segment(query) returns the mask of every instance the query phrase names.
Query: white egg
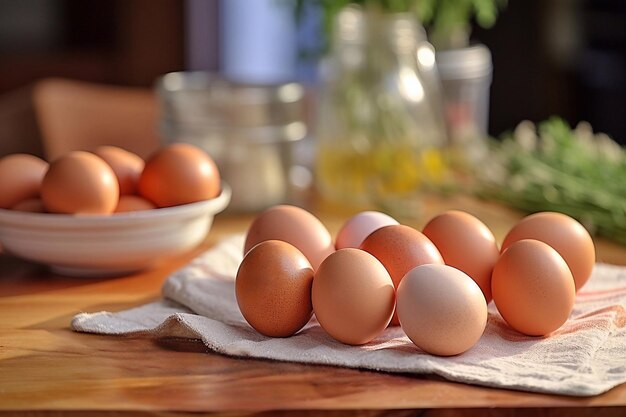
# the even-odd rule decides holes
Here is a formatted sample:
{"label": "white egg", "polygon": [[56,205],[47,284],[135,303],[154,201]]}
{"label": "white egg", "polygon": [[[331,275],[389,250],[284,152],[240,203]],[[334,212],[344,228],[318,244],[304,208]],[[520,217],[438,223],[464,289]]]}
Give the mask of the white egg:
{"label": "white egg", "polygon": [[337,236],[335,243],[336,249],[351,248],[358,248],[368,235],[382,227],[387,226],[400,224],[395,219],[385,213],[374,211],[365,211],[357,214],[347,220],[341,228]]}
{"label": "white egg", "polygon": [[401,327],[414,344],[426,352],[442,356],[449,356],[463,353],[476,344],[485,329],[488,315],[486,301],[479,286],[465,273],[448,265],[427,264],[413,268],[403,278],[397,290],[397,312]]}

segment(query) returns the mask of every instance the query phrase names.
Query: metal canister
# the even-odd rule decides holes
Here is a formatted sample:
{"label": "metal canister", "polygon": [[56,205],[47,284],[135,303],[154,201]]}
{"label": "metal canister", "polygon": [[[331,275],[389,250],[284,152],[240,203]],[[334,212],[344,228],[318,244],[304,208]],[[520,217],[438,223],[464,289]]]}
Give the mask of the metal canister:
{"label": "metal canister", "polygon": [[233,191],[230,209],[234,211],[254,211],[284,202],[288,199],[289,186],[288,175],[291,164],[291,145],[305,137],[307,132],[303,108],[304,88],[298,83],[288,83],[273,85],[255,85],[230,82],[214,74],[202,72],[173,72],[165,75],[159,79],[156,86],[161,108],[159,131],[164,143],[183,142],[196,145],[208,152],[218,165],[223,179],[230,184]]}

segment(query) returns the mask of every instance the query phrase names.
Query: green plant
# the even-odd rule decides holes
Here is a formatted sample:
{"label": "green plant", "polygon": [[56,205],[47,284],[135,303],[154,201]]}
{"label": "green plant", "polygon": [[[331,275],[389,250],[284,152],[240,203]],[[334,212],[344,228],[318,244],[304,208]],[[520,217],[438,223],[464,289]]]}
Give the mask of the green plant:
{"label": "green plant", "polygon": [[341,9],[350,4],[358,4],[364,7],[373,8],[392,13],[413,13],[429,30],[431,41],[437,48],[461,47],[466,46],[469,38],[470,23],[474,17],[480,26],[486,28],[490,27],[495,23],[499,10],[506,5],[507,0],[295,0],[296,16],[302,16],[306,3],[320,7],[322,11],[324,32],[328,40],[331,34],[334,18]]}
{"label": "green plant", "polygon": [[478,174],[480,184],[479,195],[487,198],[499,200],[514,207],[531,212],[548,210],[562,212],[579,220],[591,231],[614,239],[626,245],[626,154],[621,146],[604,134],[594,134],[589,123],[581,123],[573,130],[560,118],[554,117],[538,125],[538,129],[530,122],[522,122],[513,133],[505,135],[501,143],[494,141],[490,159]]}
{"label": "green plant", "polygon": [[469,39],[470,23],[474,17],[477,23],[484,28],[491,28],[495,23],[498,15],[498,11],[506,5],[507,0],[415,0],[417,7],[416,11],[420,19],[428,28],[431,42],[438,48],[458,48],[467,46]]}

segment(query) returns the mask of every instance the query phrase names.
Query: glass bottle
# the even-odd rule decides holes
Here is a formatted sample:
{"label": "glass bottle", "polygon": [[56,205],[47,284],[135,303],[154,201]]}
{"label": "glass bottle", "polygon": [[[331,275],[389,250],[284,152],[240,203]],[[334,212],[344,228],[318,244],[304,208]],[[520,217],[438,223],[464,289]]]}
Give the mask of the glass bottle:
{"label": "glass bottle", "polygon": [[316,181],[321,194],[329,199],[354,205],[387,206],[393,201],[402,201],[424,190],[439,186],[447,180],[448,172],[442,151],[446,141],[445,126],[441,109],[441,98],[436,70],[434,49],[426,40],[425,32],[411,14],[387,14],[351,6],[341,11],[336,19],[330,53],[322,63],[320,97],[317,128],[318,152],[316,162]]}

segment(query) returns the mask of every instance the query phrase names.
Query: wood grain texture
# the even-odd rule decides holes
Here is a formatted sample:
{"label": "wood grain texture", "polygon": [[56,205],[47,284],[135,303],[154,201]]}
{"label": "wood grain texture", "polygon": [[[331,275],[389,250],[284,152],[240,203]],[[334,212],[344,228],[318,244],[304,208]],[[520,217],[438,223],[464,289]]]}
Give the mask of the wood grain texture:
{"label": "wood grain texture", "polygon": [[[561,416],[626,416],[626,385],[620,386],[601,396],[586,398],[555,396],[486,388],[449,382],[434,377],[387,374],[341,368],[233,358],[211,353],[201,342],[190,340],[103,336],[74,333],[69,328],[71,318],[80,311],[123,310],[159,298],[161,285],[169,274],[226,235],[245,231],[253,216],[219,215],[207,241],[191,253],[168,261],[157,269],[119,278],[92,280],[56,276],[41,267],[0,255],[0,415],[46,416],[73,415],[177,416],[203,412],[227,416],[340,416],[348,414],[358,416]],[[418,216],[403,221],[419,228],[433,214],[445,208],[463,208],[480,216],[501,240],[507,230],[520,215],[498,206],[461,198],[433,202]],[[316,212],[334,234],[349,214],[324,205],[316,205]],[[626,263],[626,248],[599,240],[598,251],[600,259],[622,264]]]}
{"label": "wood grain texture", "polygon": [[[624,417],[624,410],[616,407],[597,407],[584,409],[540,408],[526,408],[508,409],[504,408],[492,409],[481,408],[475,409],[442,409],[398,410],[352,410],[348,413],[344,410],[323,410],[311,411],[295,410],[252,412],[236,412],[218,413],[223,417],[343,417],[347,415],[355,417],[557,417],[565,415],[569,417]],[[118,412],[81,410],[79,411],[30,411],[26,412],[16,411],[8,413],[0,412],[0,416],[7,415],[19,417],[52,417],[56,416],[73,417],[117,417],[121,415],[128,417],[146,417],[150,416],[169,417],[186,417],[204,415],[217,415],[212,413],[165,412],[133,411]]]}

